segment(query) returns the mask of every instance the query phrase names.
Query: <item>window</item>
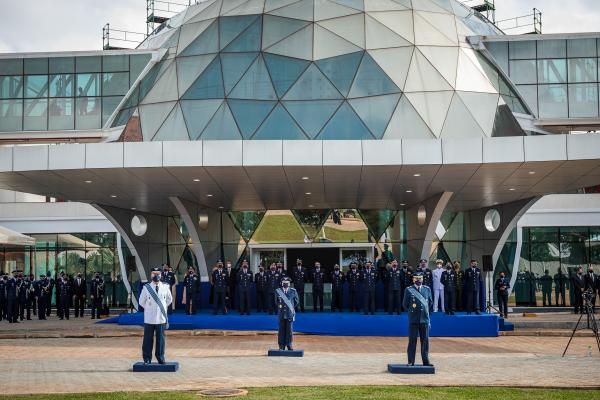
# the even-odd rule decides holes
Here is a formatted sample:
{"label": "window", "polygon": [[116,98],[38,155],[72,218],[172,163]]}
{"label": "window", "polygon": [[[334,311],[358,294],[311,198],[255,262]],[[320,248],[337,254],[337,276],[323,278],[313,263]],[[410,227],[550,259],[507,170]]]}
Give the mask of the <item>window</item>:
{"label": "window", "polygon": [[594,117],[598,116],[598,83],[588,83],[586,84],[570,84],[568,88],[569,102],[569,116],[575,118]]}
{"label": "window", "polygon": [[24,102],[24,107],[23,130],[30,131],[47,130],[48,100],[46,99],[26,99]]}
{"label": "window", "polygon": [[537,43],[537,58],[562,58],[566,57],[566,40],[538,40]]}
{"label": "window", "polygon": [[104,73],[103,76],[102,94],[105,96],[114,95],[125,95],[129,88],[129,72],[113,72],[111,73]]}
{"label": "window", "polygon": [[538,60],[538,83],[565,83],[567,80],[567,76],[566,59],[554,59],[552,60]]}
{"label": "window", "polygon": [[569,83],[597,82],[597,59],[593,58],[573,58],[568,60],[569,75]]}
{"label": "window", "polygon": [[77,74],[77,91],[76,96],[80,97],[85,96],[96,96],[100,95],[101,82],[100,79],[100,74]]}
{"label": "window", "polygon": [[536,41],[510,41],[509,44],[509,58],[514,60],[515,59],[536,59]]}
{"label": "window", "polygon": [[539,117],[542,118],[568,118],[567,90],[567,85],[540,85],[538,89]]}
{"label": "window", "polygon": [[567,41],[567,56],[571,58],[574,57],[597,57],[596,39],[591,39],[571,39]]}
{"label": "window", "polygon": [[23,97],[23,76],[0,76],[0,99],[20,98]]}
{"label": "window", "polygon": [[59,75],[50,75],[50,97],[73,97],[73,75],[69,74],[61,74]]}
{"label": "window", "polygon": [[50,99],[48,109],[49,119],[48,130],[68,130],[74,128],[73,99],[71,98],[58,98],[54,99]]}
{"label": "window", "polygon": [[30,76],[25,76],[25,85],[24,98],[32,98],[47,97],[48,93],[48,75],[32,75]]}

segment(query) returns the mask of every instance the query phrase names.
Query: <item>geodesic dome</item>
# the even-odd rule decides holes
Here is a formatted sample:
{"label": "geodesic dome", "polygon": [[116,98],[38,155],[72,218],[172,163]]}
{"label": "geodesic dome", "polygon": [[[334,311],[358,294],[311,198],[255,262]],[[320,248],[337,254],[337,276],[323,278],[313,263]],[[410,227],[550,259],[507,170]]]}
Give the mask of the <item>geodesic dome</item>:
{"label": "geodesic dome", "polygon": [[468,43],[467,36],[501,33],[483,17],[454,0],[209,0],[192,6],[168,21],[143,43],[141,47],[166,49],[164,58],[154,65],[127,96],[111,126],[124,125],[133,113],[138,110],[144,140],[254,139],[384,139],[407,138],[484,137],[524,134],[510,110],[525,113],[525,106],[498,70]]}

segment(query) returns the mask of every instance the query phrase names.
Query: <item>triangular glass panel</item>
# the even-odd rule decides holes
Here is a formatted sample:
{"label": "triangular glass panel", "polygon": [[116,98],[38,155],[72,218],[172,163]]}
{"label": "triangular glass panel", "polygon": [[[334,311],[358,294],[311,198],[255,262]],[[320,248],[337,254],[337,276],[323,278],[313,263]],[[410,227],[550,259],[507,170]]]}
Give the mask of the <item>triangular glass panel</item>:
{"label": "triangular glass panel", "polygon": [[152,140],[155,141],[171,141],[188,140],[190,139],[188,133],[181,108],[178,103],[171,112]]}
{"label": "triangular glass panel", "polygon": [[332,1],[339,4],[356,9],[357,10],[364,11],[365,7],[364,0],[330,0]]}
{"label": "triangular glass panel", "polygon": [[406,92],[427,92],[436,91],[453,90],[453,87],[444,78],[433,66],[425,56],[417,48],[413,55],[411,65],[408,74],[406,83],[403,89]]}
{"label": "triangular glass panel", "polygon": [[167,69],[158,79],[154,84],[152,88],[144,98],[140,98],[140,103],[143,104],[177,100],[178,96],[177,85],[177,76],[176,65],[173,61]]}
{"label": "triangular glass panel", "polygon": [[190,266],[194,267],[197,272],[198,268],[198,265],[196,257],[193,251],[193,245],[186,245],[185,247],[177,269],[182,272],[187,270]]}
{"label": "triangular glass panel", "polygon": [[456,82],[456,90],[485,93],[497,93],[496,88],[491,84],[477,58],[471,49],[460,49],[458,59],[458,72]]}
{"label": "triangular glass panel", "polygon": [[185,17],[183,22],[184,24],[188,23],[191,19],[195,17],[204,10],[208,8],[213,4],[214,4],[215,0],[210,0],[200,3],[196,3],[192,5],[187,9]]}
{"label": "triangular glass panel", "polygon": [[410,102],[431,130],[436,137],[439,137],[444,124],[453,95],[453,91],[445,91],[443,92],[425,92],[405,93],[405,96]]}
{"label": "triangular glass panel", "polygon": [[202,133],[201,138],[203,140],[208,140],[215,139],[219,140],[236,139],[242,139],[241,135],[229,108],[226,102],[223,102],[205,129]]}
{"label": "triangular glass panel", "polygon": [[514,116],[511,110],[507,104],[500,104],[502,101],[502,97],[500,100],[495,119],[493,132],[492,137],[521,136],[525,136],[525,134],[519,123]]}
{"label": "triangular glass panel", "polygon": [[261,50],[262,24],[262,18],[257,18],[254,22],[235,39],[222,51],[226,52],[252,52]]}
{"label": "triangular glass panel", "polygon": [[323,20],[345,16],[358,13],[361,11],[343,6],[327,0],[314,0],[314,17],[315,21]]}
{"label": "triangular glass panel", "polygon": [[348,97],[361,97],[397,93],[401,91],[367,52],[363,58],[359,67]]}
{"label": "triangular glass panel", "polygon": [[341,95],[337,90],[322,72],[313,64],[311,64],[293,86],[289,90],[284,97],[285,100],[307,100],[330,99],[339,99],[343,97]]}
{"label": "triangular glass panel", "polygon": [[313,40],[313,25],[311,24],[275,44],[267,49],[265,50],[269,53],[278,54],[284,56],[308,60],[312,60]]}
{"label": "triangular glass panel", "polygon": [[249,0],[224,0],[220,12],[221,15],[224,15],[230,11],[236,8],[242,4],[248,1]]}
{"label": "triangular glass panel", "polygon": [[276,104],[276,101],[239,100],[229,98],[228,103],[244,139],[249,139],[256,130],[269,114]]}
{"label": "triangular glass panel", "polygon": [[[435,13],[428,13],[419,11],[413,13],[414,17],[415,45],[450,46],[458,46],[458,41],[456,31],[455,19],[450,15]],[[452,32],[453,28],[453,35],[449,36]],[[446,34],[442,32],[446,30]]]}
{"label": "triangular glass panel", "polygon": [[182,255],[185,250],[186,246],[185,244],[170,244],[167,246],[168,254],[168,258],[167,263],[168,261],[169,265],[175,268],[179,265]]}
{"label": "triangular glass panel", "polygon": [[397,210],[383,209],[378,210],[376,209],[359,209],[358,212],[360,216],[363,220],[367,226],[371,235],[378,241],[379,241],[383,234],[393,221],[397,213]]}
{"label": "triangular glass panel", "polygon": [[217,99],[212,100],[184,100],[180,103],[186,123],[188,127],[190,136],[192,140],[198,139],[200,135],[219,107],[222,104],[223,100]]}
{"label": "triangular glass panel", "polygon": [[436,138],[422,118],[417,112],[405,96],[402,96],[391,118],[383,138],[384,139],[418,138],[423,139],[432,139]]}
{"label": "triangular glass panel", "polygon": [[271,79],[277,93],[278,97],[282,97],[289,88],[298,78],[310,63],[309,61],[296,59],[272,54],[264,53],[263,57],[270,73]]}
{"label": "triangular glass panel", "polygon": [[276,15],[283,17],[305,20],[306,21],[313,21],[314,0],[302,0],[283,7],[279,8],[269,12],[269,14]]}
{"label": "triangular glass panel", "polygon": [[367,14],[365,17],[365,25],[366,47],[368,49],[391,48],[395,47],[412,46],[412,43],[403,38],[399,35]]}
{"label": "triangular glass panel", "polygon": [[219,24],[217,19],[211,25],[204,30],[199,36],[180,53],[181,56],[190,56],[204,54],[215,53],[219,50],[218,45],[219,31],[218,26]]}
{"label": "triangular glass panel", "polygon": [[358,14],[337,18],[329,20],[320,21],[318,25],[323,27],[357,46],[364,48],[365,46],[365,40],[364,17],[362,14]]}
{"label": "triangular glass panel", "polygon": [[[197,11],[193,16],[192,14],[186,22],[184,23],[188,24],[198,22],[203,20],[210,19],[218,17],[222,4],[222,0],[216,0],[211,4],[204,7],[202,11]],[[191,7],[198,7],[201,3]],[[209,1],[206,3],[210,3],[210,0]]]}
{"label": "triangular glass panel", "polygon": [[220,53],[221,61],[225,92],[228,96],[230,92],[239,81],[242,76],[256,59],[259,53],[257,52],[250,53]]}
{"label": "triangular glass panel", "polygon": [[257,20],[258,16],[254,15],[245,15],[241,16],[221,17],[219,25],[219,32],[220,48],[223,49],[252,23]]}
{"label": "triangular glass panel", "polygon": [[362,120],[374,135],[376,139],[381,139],[386,129],[400,97],[400,94],[390,94],[392,95],[376,96],[349,100],[351,105]]}
{"label": "triangular glass panel", "polygon": [[344,102],[329,121],[318,136],[317,139],[322,140],[362,140],[373,139],[373,136],[358,116],[346,102]]}
{"label": "triangular glass panel", "polygon": [[369,15],[391,30],[410,43],[414,43],[414,38],[413,15],[412,11],[388,11],[384,12],[377,12],[369,13]]}
{"label": "triangular glass panel", "polygon": [[248,0],[247,2],[224,14],[228,16],[235,15],[254,15],[263,13],[265,0]]}
{"label": "triangular glass panel", "polygon": [[259,225],[265,214],[265,211],[232,211],[227,213],[236,229],[247,243],[249,241]]}
{"label": "triangular glass panel", "polygon": [[176,59],[177,67],[177,80],[179,93],[181,94],[185,93],[190,86],[214,58],[215,54],[210,54],[208,55],[204,55],[188,57],[180,57]]}
{"label": "triangular glass panel", "polygon": [[311,239],[315,239],[325,223],[331,212],[331,209],[297,209],[295,210],[291,210],[296,220],[306,235]]}
{"label": "triangular glass panel", "polygon": [[178,49],[178,54],[181,54],[203,31],[215,20],[206,20],[191,24],[186,24],[182,26],[179,40]]}
{"label": "triangular glass panel", "polygon": [[224,92],[222,74],[220,59],[216,57],[203,72],[200,76],[190,87],[182,97],[182,99],[188,100],[189,99],[199,99],[222,98],[224,97]]}
{"label": "triangular glass panel", "polygon": [[488,137],[492,135],[493,127],[498,103],[499,95],[497,94],[469,92],[457,92],[463,102]]}
{"label": "triangular glass panel", "polygon": [[255,134],[252,139],[273,140],[291,140],[306,139],[305,135],[300,128],[280,103],[276,107],[271,113]]}
{"label": "triangular glass panel", "polygon": [[440,138],[450,138],[485,137],[485,135],[475,120],[458,95],[455,94],[449,109]]}
{"label": "triangular glass panel", "polygon": [[263,31],[262,48],[265,49],[294,33],[307,26],[309,22],[300,20],[269,15],[265,15],[263,23]]}
{"label": "triangular glass panel", "polygon": [[365,2],[365,11],[369,12],[378,11],[403,10],[410,10],[410,5],[407,7],[391,0],[370,0]]}
{"label": "triangular glass panel", "polygon": [[358,67],[363,56],[364,52],[361,51],[353,53],[315,61],[318,67],[344,96],[347,96],[355,76]]}
{"label": "triangular glass panel", "polygon": [[418,49],[427,59],[431,64],[444,78],[453,88],[456,82],[458,55],[459,47],[427,46],[419,46]]}
{"label": "triangular glass panel", "polygon": [[258,57],[254,63],[250,66],[244,75],[231,92],[229,97],[233,98],[244,99],[267,100],[276,100],[277,96],[271,82],[270,76],[262,57]]}
{"label": "triangular glass panel", "polygon": [[288,111],[308,136],[312,139],[316,136],[338,108],[342,101],[340,100],[315,100],[311,101],[284,101],[283,104]]}
{"label": "triangular glass panel", "polygon": [[163,103],[157,103],[139,106],[140,120],[144,141],[150,141],[154,136],[169,114],[172,110],[176,102],[167,102]]}
{"label": "triangular glass panel", "polygon": [[400,47],[394,48],[369,50],[369,53],[382,69],[400,89],[404,88],[413,55],[414,49],[413,47]]}
{"label": "triangular glass panel", "polygon": [[266,0],[265,3],[264,12],[267,13],[272,11],[289,5],[303,0]]}
{"label": "triangular glass panel", "polygon": [[314,25],[314,39],[313,58],[316,60],[338,56],[344,54],[353,53],[361,50],[360,48],[337,35],[318,25]]}
{"label": "triangular glass panel", "polygon": [[415,10],[432,12],[439,13],[453,13],[452,7],[448,4],[444,4],[438,0],[412,0],[413,7]]}

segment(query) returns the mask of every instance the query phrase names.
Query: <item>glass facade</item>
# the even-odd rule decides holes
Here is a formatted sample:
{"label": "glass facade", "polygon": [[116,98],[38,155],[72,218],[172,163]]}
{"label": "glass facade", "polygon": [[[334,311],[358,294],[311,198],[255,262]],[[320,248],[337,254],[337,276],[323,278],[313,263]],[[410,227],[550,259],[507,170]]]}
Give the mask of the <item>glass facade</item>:
{"label": "glass facade", "polygon": [[150,61],[150,54],[137,54],[93,56],[5,59],[0,59],[0,132],[88,129],[99,129],[108,120],[143,68]]}
{"label": "glass facade", "polygon": [[487,42],[486,46],[498,64],[516,85],[523,98],[538,118],[596,118],[600,116],[599,101],[598,49],[600,45],[600,39],[593,38],[532,40],[497,42]]}
{"label": "glass facade", "polygon": [[164,59],[155,64],[128,98],[113,123],[113,127],[124,126],[137,108],[144,141],[224,139],[374,139],[515,136],[524,134],[509,110],[527,113],[519,96],[496,68],[467,45],[466,36],[477,34],[500,34],[495,27],[469,8],[454,0],[446,0],[431,5],[387,2],[378,3],[376,13],[366,12],[364,1],[336,3],[308,1],[267,6],[263,9],[240,7],[234,10],[192,7],[166,24],[162,30],[144,44],[149,47],[154,43],[169,49]]}
{"label": "glass facade", "polygon": [[[0,270],[9,271],[16,269],[22,270],[26,274],[34,274],[36,280],[42,274],[50,273],[53,278],[63,272],[71,276],[82,273],[88,283],[88,294],[89,292],[89,284],[96,271],[100,272],[106,284],[104,303],[116,307],[122,307],[127,306],[127,294],[120,268],[115,233],[74,233],[70,234],[26,234],[36,239],[35,246],[18,247],[14,248],[6,247],[0,247]],[[51,301],[55,302],[55,295]]]}

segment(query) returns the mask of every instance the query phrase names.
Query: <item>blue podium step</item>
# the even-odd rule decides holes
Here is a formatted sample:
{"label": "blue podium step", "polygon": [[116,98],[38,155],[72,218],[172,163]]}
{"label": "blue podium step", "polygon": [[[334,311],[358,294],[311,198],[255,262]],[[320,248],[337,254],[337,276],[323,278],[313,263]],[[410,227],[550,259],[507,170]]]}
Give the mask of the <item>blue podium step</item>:
{"label": "blue podium step", "polygon": [[388,372],[395,374],[435,374],[435,367],[431,366],[427,366],[419,365],[409,366],[406,364],[388,364]]}
{"label": "blue podium step", "polygon": [[179,368],[179,362],[168,362],[164,364],[160,364],[156,363],[145,364],[142,362],[136,362],[133,366],[133,372],[176,372]]}
{"label": "blue podium step", "polygon": [[271,357],[303,357],[304,351],[302,350],[286,350],[270,349],[268,352],[268,356]]}

